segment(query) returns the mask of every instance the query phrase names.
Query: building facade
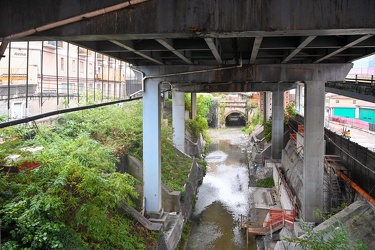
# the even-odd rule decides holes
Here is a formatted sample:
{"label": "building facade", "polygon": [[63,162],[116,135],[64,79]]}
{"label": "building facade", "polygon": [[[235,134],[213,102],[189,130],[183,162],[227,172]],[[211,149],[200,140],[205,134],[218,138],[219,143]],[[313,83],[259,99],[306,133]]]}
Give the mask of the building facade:
{"label": "building facade", "polygon": [[5,53],[6,57],[0,60],[0,115],[4,115],[11,119],[17,119],[69,107],[74,107],[85,102],[101,102],[124,98],[136,91],[141,89],[141,81],[131,69],[129,64],[99,53],[61,41],[37,41],[33,42],[14,42],[10,43]]}

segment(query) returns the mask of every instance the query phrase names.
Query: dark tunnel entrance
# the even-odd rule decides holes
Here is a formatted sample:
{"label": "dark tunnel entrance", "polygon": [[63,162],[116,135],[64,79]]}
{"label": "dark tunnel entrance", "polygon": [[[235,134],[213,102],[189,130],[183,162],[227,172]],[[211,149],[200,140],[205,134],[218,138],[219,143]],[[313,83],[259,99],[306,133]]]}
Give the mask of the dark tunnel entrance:
{"label": "dark tunnel entrance", "polygon": [[246,125],[246,121],[244,115],[240,113],[231,113],[226,117],[225,124],[227,126],[244,126]]}

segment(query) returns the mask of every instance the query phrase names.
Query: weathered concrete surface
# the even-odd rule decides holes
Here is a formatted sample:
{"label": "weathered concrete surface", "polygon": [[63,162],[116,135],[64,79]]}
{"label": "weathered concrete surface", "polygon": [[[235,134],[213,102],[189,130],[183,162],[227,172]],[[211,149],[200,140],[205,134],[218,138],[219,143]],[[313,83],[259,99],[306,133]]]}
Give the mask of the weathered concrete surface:
{"label": "weathered concrete surface", "polygon": [[[143,168],[142,164],[139,160],[132,156],[125,156],[120,158],[120,162],[117,167],[117,171],[130,174],[142,183],[143,183]],[[164,211],[171,212],[176,212],[180,211],[180,192],[171,190],[162,182],[162,207]],[[141,210],[143,205],[143,185],[137,185],[136,188],[137,192],[140,194],[140,198],[136,202],[136,206],[138,210]]]}
{"label": "weathered concrete surface", "polygon": [[[364,201],[356,201],[349,206],[326,221],[325,221],[313,229],[314,231],[327,230],[329,232],[335,230],[336,227],[345,227],[349,240],[354,245],[357,240],[361,240],[370,249],[375,249],[375,243],[373,234],[375,230],[375,208],[368,203]],[[277,250],[293,250],[302,249],[302,248],[293,244],[289,243],[285,241],[279,241],[276,245],[274,249]],[[331,233],[327,233],[325,238],[331,237]]]}
{"label": "weathered concrete surface", "polygon": [[272,137],[271,141],[272,145],[271,152],[272,159],[281,159],[283,146],[284,146],[283,142],[284,128],[284,91],[280,90],[276,91],[272,91]]}
{"label": "weathered concrete surface", "polygon": [[326,221],[314,228],[314,231],[325,230],[325,229],[332,230],[337,227],[344,226],[348,232],[348,237],[353,244],[356,240],[360,240],[370,248],[368,249],[375,249],[375,242],[374,238],[375,226],[375,208],[365,201],[356,201],[349,206]]}
{"label": "weathered concrete surface", "polygon": [[[271,0],[266,2],[255,0],[232,1],[224,0],[151,0],[112,12],[107,8],[104,15],[93,17],[88,16],[87,12],[113,6],[123,1],[116,0],[106,1],[60,1],[29,1],[18,0],[3,2],[0,11],[0,39],[13,34],[21,40],[63,40],[76,43],[83,47],[109,55],[114,58],[127,61],[134,65],[235,65],[244,60],[244,64],[329,63],[347,63],[373,53],[375,21],[372,11],[375,7],[375,3],[370,0],[363,0],[355,3],[351,1],[343,2],[339,0],[331,1],[321,0],[300,2],[295,0]],[[77,17],[74,23],[52,29],[53,25],[60,21]],[[22,37],[23,30],[25,35],[32,34],[32,36]]]}
{"label": "weathered concrete surface", "polygon": [[303,173],[303,160],[299,153],[299,149],[294,146],[290,140],[287,145],[283,151],[282,159],[282,163],[284,171],[284,173],[289,184],[289,186],[292,190],[293,194],[296,195],[297,203],[300,209],[301,204],[303,185],[302,179]]}
{"label": "weathered concrete surface", "polygon": [[273,179],[275,184],[276,194],[278,194],[278,196],[276,198],[280,203],[283,209],[287,209],[294,210],[293,201],[291,201],[289,195],[288,197],[287,189],[281,181],[279,174],[277,170],[277,166],[276,164],[272,164],[273,166]]}
{"label": "weathered concrete surface", "polygon": [[[293,0],[280,1],[276,0],[265,2],[253,0],[239,1],[209,0],[183,0],[177,2],[173,0],[159,0],[146,3],[135,7],[122,10],[95,18],[95,20],[78,23],[74,28],[67,26],[47,33],[51,35],[61,34],[75,36],[90,35],[94,37],[103,34],[117,34],[124,39],[138,34],[139,38],[162,37],[164,33],[174,33],[178,36],[191,36],[196,33],[206,34],[212,32],[224,37],[236,33],[243,36],[250,35],[277,35],[298,34],[313,35],[317,34],[336,35],[352,32],[367,34],[374,28],[374,19],[371,11],[375,9],[375,3],[370,0],[362,0],[358,3],[320,0],[312,2],[306,1],[302,2]],[[97,0],[88,2],[71,0],[67,1],[19,1],[5,1],[0,12],[1,31],[0,36],[8,35],[15,31],[20,31],[89,11],[113,5],[122,1],[114,0],[104,2]],[[18,13],[12,16],[11,13]]]}
{"label": "weathered concrete surface", "polygon": [[323,211],[324,209],[323,189],[324,185],[323,181],[324,171],[324,155],[325,151],[324,144],[324,109],[325,91],[324,82],[318,81],[309,81],[305,84],[304,129],[304,146],[303,183],[304,183],[302,201],[302,217],[305,221],[312,222],[319,222],[319,218],[314,217],[314,211],[318,210]]}
{"label": "weathered concrete surface", "polygon": [[362,100],[371,102],[375,102],[375,87],[374,85],[366,84],[359,84],[343,82],[328,82],[325,84],[326,88],[326,92],[328,92],[346,96]]}
{"label": "weathered concrete surface", "polygon": [[[344,79],[347,74],[352,67],[350,62],[345,64],[305,64],[301,65],[291,64],[274,65],[270,64],[264,65],[243,65],[240,67],[224,67],[202,66],[148,66],[141,67],[147,78],[155,79],[159,82],[167,82],[184,84],[186,86],[175,86],[179,91],[200,92],[225,92],[229,91],[236,92],[274,91],[284,91],[295,87],[295,82],[300,81],[324,81]],[[222,87],[218,86],[214,87],[209,85],[201,85],[201,83],[242,83]],[[249,83],[262,83],[260,84],[247,84]]]}

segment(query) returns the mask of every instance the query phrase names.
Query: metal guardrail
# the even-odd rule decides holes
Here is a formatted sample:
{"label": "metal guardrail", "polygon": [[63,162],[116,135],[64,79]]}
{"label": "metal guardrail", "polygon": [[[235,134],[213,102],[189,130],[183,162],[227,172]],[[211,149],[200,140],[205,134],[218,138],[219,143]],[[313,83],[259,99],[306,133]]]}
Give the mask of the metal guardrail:
{"label": "metal guardrail", "polygon": [[374,75],[360,75],[356,74],[354,75],[348,75],[345,79],[345,81],[357,83],[363,83],[368,84],[375,85],[375,79]]}

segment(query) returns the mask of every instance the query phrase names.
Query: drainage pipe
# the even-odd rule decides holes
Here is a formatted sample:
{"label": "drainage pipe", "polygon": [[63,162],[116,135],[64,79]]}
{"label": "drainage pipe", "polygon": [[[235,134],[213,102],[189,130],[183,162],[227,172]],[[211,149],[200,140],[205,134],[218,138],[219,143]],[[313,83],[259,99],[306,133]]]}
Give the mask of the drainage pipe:
{"label": "drainage pipe", "polygon": [[375,206],[375,200],[374,198],[370,196],[370,194],[365,191],[365,190],[360,187],[353,181],[347,176],[344,174],[339,170],[334,169],[335,173],[339,176],[345,181],[349,184],[350,184],[352,188],[353,188],[363,197],[374,206]]}
{"label": "drainage pipe", "polygon": [[4,37],[0,46],[0,61],[3,56],[9,42],[16,39],[34,34],[38,32],[46,31],[51,29],[69,24],[83,20],[95,17],[101,15],[115,11],[131,6],[150,1],[151,0],[128,0],[118,4],[97,10],[89,12],[75,16],[62,20],[31,29]]}

